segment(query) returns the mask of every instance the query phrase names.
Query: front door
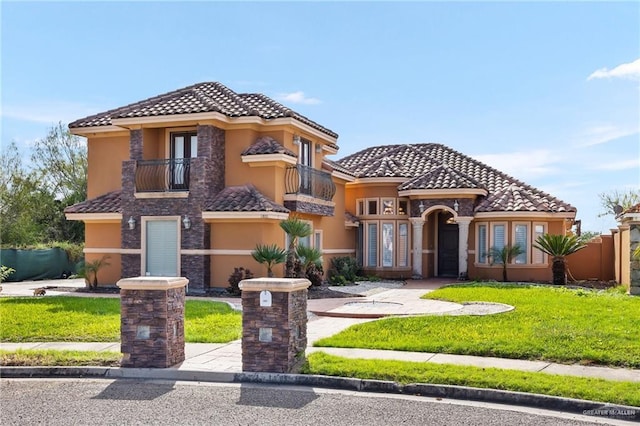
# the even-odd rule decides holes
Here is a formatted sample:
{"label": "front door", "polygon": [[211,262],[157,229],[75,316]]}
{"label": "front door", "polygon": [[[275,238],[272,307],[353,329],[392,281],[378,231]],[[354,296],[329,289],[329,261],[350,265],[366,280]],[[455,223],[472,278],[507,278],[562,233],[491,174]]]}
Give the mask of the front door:
{"label": "front door", "polygon": [[178,276],[178,230],[179,222],[176,220],[146,220],[146,254],[145,275],[150,276],[154,276],[173,277]]}
{"label": "front door", "polygon": [[[459,245],[458,234],[458,225],[454,223],[455,224],[446,223],[446,220],[441,220],[438,225],[438,275],[445,277],[458,277],[458,249]],[[446,215],[440,215],[441,217]]]}

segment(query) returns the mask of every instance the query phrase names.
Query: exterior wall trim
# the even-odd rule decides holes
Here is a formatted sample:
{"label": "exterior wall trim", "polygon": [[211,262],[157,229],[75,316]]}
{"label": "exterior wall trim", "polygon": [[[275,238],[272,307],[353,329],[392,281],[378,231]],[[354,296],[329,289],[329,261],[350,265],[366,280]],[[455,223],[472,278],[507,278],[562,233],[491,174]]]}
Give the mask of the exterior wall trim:
{"label": "exterior wall trim", "polygon": [[398,191],[398,195],[402,197],[436,197],[447,196],[451,198],[456,197],[461,197],[462,195],[473,196],[480,195],[485,196],[489,193],[484,189],[462,188],[458,188],[456,189],[419,189]]}
{"label": "exterior wall trim", "polygon": [[354,249],[325,249],[321,251],[324,254],[355,254],[356,250]]}
{"label": "exterior wall trim", "polygon": [[511,217],[520,219],[525,217],[529,218],[552,219],[574,219],[576,214],[575,212],[559,212],[555,213],[545,212],[532,212],[528,211],[526,212],[485,212],[475,213],[474,219],[489,219],[498,218],[502,219]]}
{"label": "exterior wall trim", "polygon": [[277,153],[275,154],[265,154],[249,155],[245,155],[241,156],[243,163],[251,163],[274,162],[282,162],[293,165],[297,164],[297,158],[281,153]]}
{"label": "exterior wall trim", "polygon": [[166,192],[137,192],[133,194],[136,199],[149,199],[170,198],[189,198],[189,191],[168,191]]}
{"label": "exterior wall trim", "polygon": [[289,213],[269,212],[263,211],[265,212],[202,212],[202,218],[205,220],[254,220],[258,219],[277,220],[284,220],[289,217]]}
{"label": "exterior wall trim", "polygon": [[84,248],[82,253],[91,254],[133,254],[137,255],[141,254],[141,249],[137,249],[115,248],[96,248],[92,247],[90,248]]}
{"label": "exterior wall trim", "polygon": [[122,213],[66,213],[65,216],[67,220],[78,220],[86,222],[118,222],[122,220]]}

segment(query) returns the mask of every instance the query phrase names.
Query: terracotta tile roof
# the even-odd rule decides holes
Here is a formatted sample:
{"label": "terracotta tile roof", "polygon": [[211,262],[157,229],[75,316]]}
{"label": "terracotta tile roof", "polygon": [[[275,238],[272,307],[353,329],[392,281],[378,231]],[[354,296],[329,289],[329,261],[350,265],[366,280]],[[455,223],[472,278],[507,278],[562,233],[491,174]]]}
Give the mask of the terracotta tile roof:
{"label": "terracotta tile roof", "polygon": [[575,207],[463,154],[440,144],[429,143],[425,144],[386,145],[373,147],[358,152],[337,161],[340,166],[350,170],[357,178],[386,177],[409,177],[413,178],[399,186],[399,190],[414,189],[449,189],[482,188],[488,191],[488,195],[481,199],[475,210],[484,212],[497,211],[573,212],[577,211]]}
{"label": "terracotta tile roof", "polygon": [[251,146],[244,150],[241,154],[242,156],[249,155],[274,154],[280,153],[297,158],[297,155],[292,151],[286,148],[273,138],[266,136],[257,139]]}
{"label": "terracotta tile roof", "polygon": [[636,213],[640,213],[640,203],[637,204],[632,206],[628,208],[621,213],[623,216],[623,214]]}
{"label": "terracotta tile roof", "polygon": [[258,211],[269,211],[285,213],[289,213],[291,211],[281,205],[274,202],[262,194],[251,184],[246,185],[226,187],[207,204],[205,211],[243,212]]}
{"label": "terracotta tile roof", "polygon": [[322,164],[322,168],[326,170],[332,171],[336,171],[355,177],[355,174],[350,170],[342,166],[342,165],[335,161],[331,160],[327,158],[324,158]]}
{"label": "terracotta tile roof", "polygon": [[67,207],[64,211],[66,213],[122,213],[121,200],[121,191],[117,190],[73,205]]}
{"label": "terracotta tile roof", "polygon": [[69,128],[76,128],[106,126],[112,124],[112,119],[189,114],[208,112],[218,112],[228,117],[248,117],[253,116],[268,120],[287,117],[293,118],[332,137],[337,138],[337,134],[329,129],[290,109],[263,94],[238,94],[220,83],[216,82],[203,82],[141,101],[77,120],[69,124]]}
{"label": "terracotta tile roof", "polygon": [[428,189],[479,189],[484,187],[472,178],[452,169],[445,164],[442,164],[434,167],[424,174],[405,182],[398,187],[399,190]]}

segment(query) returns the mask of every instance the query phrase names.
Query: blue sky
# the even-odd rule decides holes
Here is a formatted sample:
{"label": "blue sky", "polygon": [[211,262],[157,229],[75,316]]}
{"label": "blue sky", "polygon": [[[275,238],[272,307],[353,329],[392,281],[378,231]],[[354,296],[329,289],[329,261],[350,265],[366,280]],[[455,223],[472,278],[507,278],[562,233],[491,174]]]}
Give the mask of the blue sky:
{"label": "blue sky", "polygon": [[218,81],[238,92],[262,92],[340,134],[337,159],[369,146],[404,143],[439,142],[489,164],[576,206],[585,230],[606,232],[616,224],[613,218],[598,218],[601,208],[597,193],[640,188],[640,3],[506,2],[445,3],[427,2],[387,3],[373,2],[283,3],[154,2],[1,2],[1,59],[2,145],[16,141],[25,154],[35,139],[44,137],[53,123],[69,121],[203,81]]}

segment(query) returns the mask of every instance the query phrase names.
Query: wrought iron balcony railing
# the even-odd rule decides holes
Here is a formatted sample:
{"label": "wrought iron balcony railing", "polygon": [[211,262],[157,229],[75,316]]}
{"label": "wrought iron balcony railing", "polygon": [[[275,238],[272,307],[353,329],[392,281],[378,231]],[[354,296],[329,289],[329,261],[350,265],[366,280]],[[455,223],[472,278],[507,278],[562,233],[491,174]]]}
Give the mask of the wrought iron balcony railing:
{"label": "wrought iron balcony railing", "polygon": [[311,196],[311,197],[327,201],[331,201],[335,193],[336,189],[330,174],[298,163],[297,165],[288,167],[285,174],[285,190],[286,194],[301,194]]}
{"label": "wrought iron balcony railing", "polygon": [[190,171],[190,158],[178,158],[174,159],[150,160],[137,161],[135,179],[137,192],[156,192],[179,191],[186,191],[189,189]]}

